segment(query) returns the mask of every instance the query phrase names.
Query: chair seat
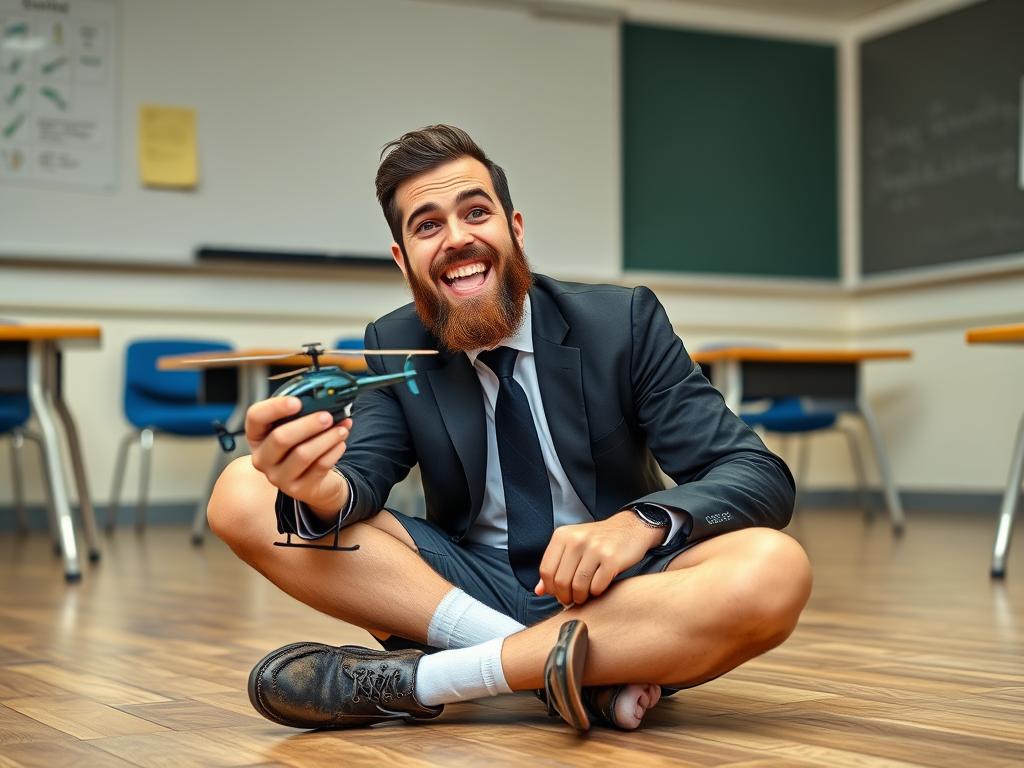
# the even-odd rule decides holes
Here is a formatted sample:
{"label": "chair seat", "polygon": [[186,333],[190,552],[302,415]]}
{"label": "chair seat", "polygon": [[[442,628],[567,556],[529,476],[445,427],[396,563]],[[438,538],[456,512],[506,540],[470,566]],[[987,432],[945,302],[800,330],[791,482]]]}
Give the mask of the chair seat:
{"label": "chair seat", "polygon": [[799,398],[786,398],[776,402],[764,412],[741,413],[741,418],[751,427],[760,427],[769,432],[788,433],[802,433],[835,427],[838,417],[836,412],[827,410],[818,411],[805,409]]}
{"label": "chair seat", "polygon": [[163,405],[149,404],[144,407],[133,409],[131,416],[132,423],[139,428],[154,428],[166,433],[184,436],[205,436],[214,434],[213,421],[225,423],[235,408],[229,404],[189,405],[185,407],[172,404]]}
{"label": "chair seat", "polygon": [[30,416],[30,410],[27,398],[23,396],[0,396],[0,433],[4,433],[24,424]]}

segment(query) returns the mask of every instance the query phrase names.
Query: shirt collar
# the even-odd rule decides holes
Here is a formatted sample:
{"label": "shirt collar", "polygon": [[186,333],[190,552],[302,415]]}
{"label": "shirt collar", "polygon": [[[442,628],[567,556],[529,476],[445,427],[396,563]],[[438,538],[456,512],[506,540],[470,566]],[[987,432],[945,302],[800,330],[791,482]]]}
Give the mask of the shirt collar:
{"label": "shirt collar", "polygon": [[[522,321],[516,332],[495,345],[509,347],[522,352],[534,353],[532,334],[532,317],[530,297],[528,293],[524,299],[523,316]],[[475,364],[477,357],[485,348],[472,349],[465,352],[471,364]]]}

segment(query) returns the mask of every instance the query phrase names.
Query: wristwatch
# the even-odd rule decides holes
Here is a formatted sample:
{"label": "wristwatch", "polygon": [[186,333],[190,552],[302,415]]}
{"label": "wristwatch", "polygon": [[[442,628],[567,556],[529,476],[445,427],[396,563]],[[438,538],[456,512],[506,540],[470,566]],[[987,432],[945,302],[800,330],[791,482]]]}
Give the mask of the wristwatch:
{"label": "wristwatch", "polygon": [[671,527],[671,518],[668,512],[658,505],[648,502],[639,502],[632,505],[632,509],[641,521],[649,527],[663,529]]}

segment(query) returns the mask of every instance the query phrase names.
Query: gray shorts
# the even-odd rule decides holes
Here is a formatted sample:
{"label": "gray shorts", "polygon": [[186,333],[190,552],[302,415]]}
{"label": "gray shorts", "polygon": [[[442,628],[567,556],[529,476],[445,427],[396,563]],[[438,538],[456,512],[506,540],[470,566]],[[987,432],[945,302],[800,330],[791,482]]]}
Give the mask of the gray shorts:
{"label": "gray shorts", "polygon": [[[560,611],[562,607],[553,596],[546,595],[539,597],[522,586],[514,574],[507,557],[507,551],[472,542],[454,543],[447,534],[434,524],[423,519],[410,517],[389,509],[391,513],[404,527],[416,544],[421,558],[446,580],[479,601],[527,626],[534,624]],[[664,571],[672,560],[684,550],[666,554],[648,555],[635,565],[618,575],[614,582],[634,576]],[[436,649],[393,635],[382,643],[386,649],[415,648],[430,652]]]}

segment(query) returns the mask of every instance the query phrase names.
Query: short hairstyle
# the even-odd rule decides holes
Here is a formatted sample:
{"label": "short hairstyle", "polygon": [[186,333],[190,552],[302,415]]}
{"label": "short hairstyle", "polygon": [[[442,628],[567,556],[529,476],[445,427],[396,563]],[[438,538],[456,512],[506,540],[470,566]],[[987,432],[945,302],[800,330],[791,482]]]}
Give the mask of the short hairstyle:
{"label": "short hairstyle", "polygon": [[381,153],[381,160],[376,176],[376,193],[395,241],[405,250],[402,231],[401,213],[395,201],[396,188],[408,178],[466,156],[476,159],[487,168],[494,188],[509,223],[514,210],[505,173],[502,168],[489,159],[483,151],[464,130],[453,126],[440,124],[409,132],[385,145]]}

